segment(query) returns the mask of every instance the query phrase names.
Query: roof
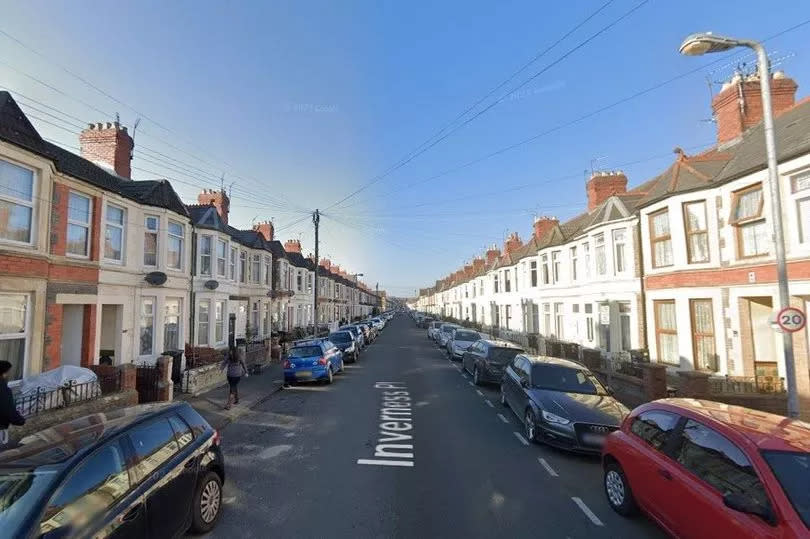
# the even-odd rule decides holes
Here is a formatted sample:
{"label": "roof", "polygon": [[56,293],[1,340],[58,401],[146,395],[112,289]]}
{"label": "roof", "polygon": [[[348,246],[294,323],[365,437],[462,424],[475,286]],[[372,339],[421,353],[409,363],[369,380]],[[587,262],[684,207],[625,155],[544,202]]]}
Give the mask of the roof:
{"label": "roof", "polygon": [[303,268],[307,268],[308,266],[304,257],[301,253],[292,251],[294,252],[286,252],[286,256],[292,265]]}
{"label": "roof", "polygon": [[0,90],[0,139],[53,161],[55,167],[60,172],[93,185],[107,191],[113,192],[140,204],[167,209],[184,216],[188,216],[187,209],[169,182],[165,179],[140,181],[121,177],[85,159],[43,139],[27,118],[9,92]]}
{"label": "roof", "polygon": [[705,400],[680,398],[659,399],[648,405],[653,405],[661,403],[679,409],[684,409],[725,425],[731,429],[742,434],[761,449],[782,450],[794,450],[810,452],[810,424],[803,421],[744,407]]}

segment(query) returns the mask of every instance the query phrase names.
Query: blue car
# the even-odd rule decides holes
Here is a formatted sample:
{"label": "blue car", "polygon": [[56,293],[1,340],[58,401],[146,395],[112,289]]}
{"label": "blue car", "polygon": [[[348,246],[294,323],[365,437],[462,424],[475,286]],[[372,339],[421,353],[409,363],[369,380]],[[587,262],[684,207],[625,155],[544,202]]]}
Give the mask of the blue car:
{"label": "blue car", "polygon": [[309,381],[325,381],[328,385],[332,383],[334,374],[344,371],[343,353],[330,341],[326,339],[305,341],[298,341],[290,348],[284,364],[284,372],[285,382],[290,383]]}

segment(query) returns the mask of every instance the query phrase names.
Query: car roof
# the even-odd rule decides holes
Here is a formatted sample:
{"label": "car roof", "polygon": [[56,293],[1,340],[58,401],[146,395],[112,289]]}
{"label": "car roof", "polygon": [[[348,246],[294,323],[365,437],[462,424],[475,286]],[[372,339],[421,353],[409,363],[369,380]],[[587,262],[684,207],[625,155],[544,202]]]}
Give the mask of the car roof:
{"label": "car roof", "polygon": [[67,466],[97,446],[135,424],[174,410],[179,410],[190,405],[184,402],[144,404],[88,415],[35,432],[21,439],[18,446],[0,452],[0,467],[31,467],[62,463]]}
{"label": "car roof", "polygon": [[506,348],[510,348],[518,350],[523,350],[522,348],[515,344],[508,341],[495,339],[482,339],[481,341],[488,346],[493,347]]}
{"label": "car roof", "polygon": [[311,346],[321,344],[326,338],[320,337],[322,338],[315,338],[305,339],[293,342],[293,347],[304,346]]}
{"label": "car roof", "polygon": [[769,450],[810,452],[810,423],[750,408],[701,399],[677,398],[666,398],[642,405],[650,409],[657,407],[680,413],[686,411],[719,424],[745,437],[760,449]]}
{"label": "car roof", "polygon": [[542,364],[555,365],[567,367],[582,370],[587,370],[587,367],[576,361],[548,356],[544,356],[525,354],[521,354],[525,357],[533,364]]}

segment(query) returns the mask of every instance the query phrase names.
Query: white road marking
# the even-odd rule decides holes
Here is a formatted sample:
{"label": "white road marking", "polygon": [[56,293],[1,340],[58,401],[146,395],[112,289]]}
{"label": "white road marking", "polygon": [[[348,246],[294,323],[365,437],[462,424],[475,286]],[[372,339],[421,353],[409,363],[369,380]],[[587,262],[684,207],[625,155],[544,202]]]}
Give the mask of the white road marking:
{"label": "white road marking", "polygon": [[414,461],[394,460],[368,459],[358,459],[357,464],[369,465],[386,466],[414,467]]}
{"label": "white road marking", "polygon": [[482,391],[478,389],[476,389],[477,394],[482,397],[484,397],[484,395]]}
{"label": "white road marking", "polygon": [[475,384],[472,382],[468,380],[468,382],[467,382],[471,387],[475,387]]}
{"label": "white road marking", "polygon": [[490,400],[485,400],[486,404],[492,408],[494,408],[494,406]]}
{"label": "white road marking", "polygon": [[466,379],[468,379],[468,375],[464,372],[463,371],[461,375]]}
{"label": "white road marking", "polygon": [[598,526],[604,526],[603,522],[598,518],[582,500],[578,497],[571,497],[574,502],[593,523]]}
{"label": "white road marking", "polygon": [[503,414],[499,413],[497,415],[502,422],[506,424],[509,424],[509,421]]}
{"label": "white road marking", "polygon": [[558,477],[558,473],[550,466],[546,460],[541,457],[537,457],[539,462],[546,470],[552,477]]}
{"label": "white road marking", "polygon": [[530,444],[529,443],[519,432],[515,431],[513,433],[523,445],[527,446]]}

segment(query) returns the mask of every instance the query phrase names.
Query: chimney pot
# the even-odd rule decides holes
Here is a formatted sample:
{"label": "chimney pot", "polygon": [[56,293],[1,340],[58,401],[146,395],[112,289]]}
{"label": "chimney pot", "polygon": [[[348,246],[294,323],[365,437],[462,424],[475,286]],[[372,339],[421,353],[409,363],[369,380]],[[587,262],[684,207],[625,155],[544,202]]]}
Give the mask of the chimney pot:
{"label": "chimney pot", "polygon": [[604,172],[595,172],[585,186],[588,200],[588,212],[592,211],[610,197],[616,194],[621,194],[626,192],[627,184],[627,178],[623,172],[619,170],[609,175]]}
{"label": "chimney pot", "polygon": [[[87,128],[81,132],[79,138],[81,156],[95,163],[99,163],[114,170],[117,175],[127,179],[131,178],[131,167],[132,151],[134,147],[134,141],[125,129],[119,130],[116,123],[116,129],[112,129],[113,124],[109,122],[105,123],[98,122],[94,124],[89,124]],[[103,129],[106,124],[107,129]]]}

